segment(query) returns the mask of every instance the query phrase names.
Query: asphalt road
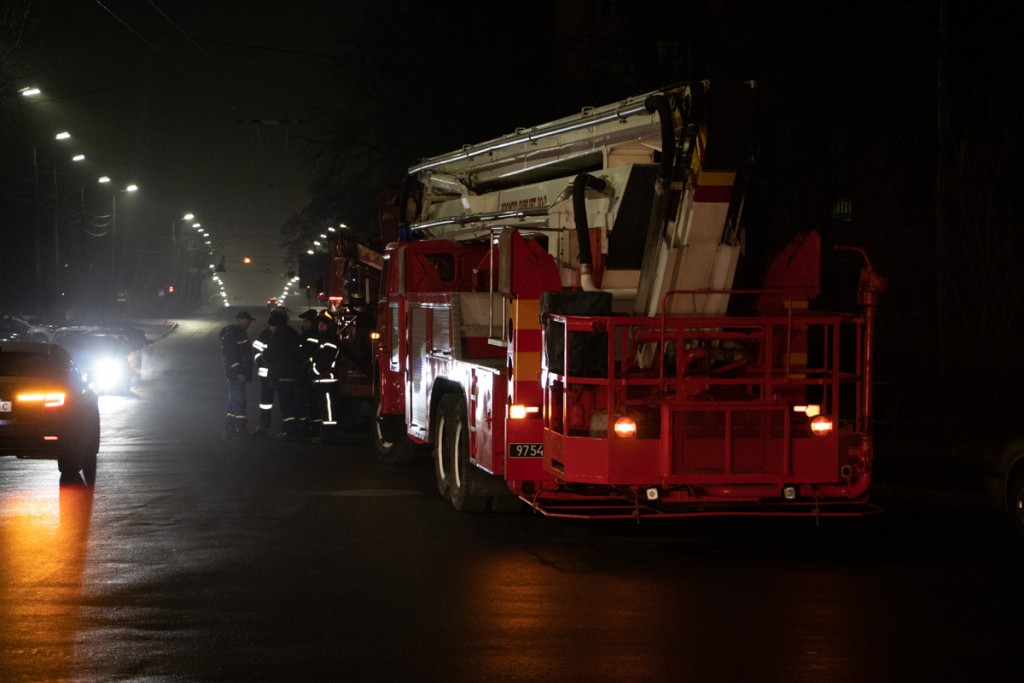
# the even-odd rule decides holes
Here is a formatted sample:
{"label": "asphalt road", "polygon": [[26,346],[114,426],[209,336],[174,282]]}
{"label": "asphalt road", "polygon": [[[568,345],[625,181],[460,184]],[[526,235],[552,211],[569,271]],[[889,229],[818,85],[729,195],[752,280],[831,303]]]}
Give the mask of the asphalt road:
{"label": "asphalt road", "polygon": [[225,396],[216,333],[223,320],[185,320],[145,358],[144,381],[135,396],[102,397],[103,436],[96,487],[59,486],[55,462],[0,459],[0,681],[80,680],[215,681],[289,680],[415,681],[795,681],[1016,680],[1024,668],[1024,549],[995,517],[979,510],[883,499],[886,514],[863,520],[709,519],[637,524],[570,523],[530,514],[460,514],[437,496],[429,462],[391,468],[377,464],[362,433],[347,433],[342,444],[329,446],[255,439],[229,444],[220,439]]}

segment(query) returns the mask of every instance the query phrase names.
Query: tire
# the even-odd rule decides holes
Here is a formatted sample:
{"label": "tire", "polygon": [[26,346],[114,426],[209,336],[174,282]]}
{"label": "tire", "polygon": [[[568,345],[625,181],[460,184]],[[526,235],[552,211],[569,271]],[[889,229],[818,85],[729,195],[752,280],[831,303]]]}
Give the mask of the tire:
{"label": "tire", "polygon": [[100,442],[99,424],[97,422],[95,430],[91,436],[87,446],[82,453],[81,468],[85,481],[88,486],[94,486],[96,480],[97,466],[97,458]]}
{"label": "tire", "polygon": [[370,436],[376,458],[381,463],[390,465],[401,464],[407,464],[413,461],[418,450],[415,444],[410,441],[404,432],[392,434],[392,430],[386,429],[382,419],[379,397],[375,397],[373,407],[373,418],[370,425]]}
{"label": "tire", "polygon": [[1024,538],[1024,468],[1020,468],[1013,476],[1010,482],[1007,494],[1007,511],[1011,522],[1018,535]]}
{"label": "tire", "polygon": [[447,394],[441,397],[439,404],[433,432],[434,438],[432,453],[433,457],[436,483],[439,495],[443,498],[450,500],[451,488],[451,467],[453,446],[448,421],[453,410],[452,404],[459,400],[455,394]]}
{"label": "tire", "polygon": [[461,395],[449,395],[442,402],[442,413],[444,417],[444,442],[451,446],[445,449],[449,458],[449,489],[450,499],[455,509],[464,512],[481,512],[487,509],[491,497],[474,493],[476,479],[483,474],[470,460],[470,435],[465,398]]}
{"label": "tire", "polygon": [[60,453],[58,457],[58,470],[63,475],[77,475],[80,471],[84,476],[86,484],[92,486],[95,482],[97,467],[97,457],[100,440],[100,431],[98,413],[91,422],[89,431],[78,444]]}

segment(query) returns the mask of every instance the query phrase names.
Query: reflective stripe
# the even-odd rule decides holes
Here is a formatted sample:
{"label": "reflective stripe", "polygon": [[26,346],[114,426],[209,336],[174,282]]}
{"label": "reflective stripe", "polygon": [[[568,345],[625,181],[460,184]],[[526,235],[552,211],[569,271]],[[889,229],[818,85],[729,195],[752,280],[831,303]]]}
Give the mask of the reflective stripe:
{"label": "reflective stripe", "polygon": [[315,383],[333,383],[337,381],[337,379],[335,378],[328,378],[326,379],[317,379],[316,378]]}
{"label": "reflective stripe", "polygon": [[336,349],[338,348],[337,345],[333,344],[329,342],[324,342],[321,347]]}
{"label": "reflective stripe", "polygon": [[266,349],[266,344],[261,341],[257,340],[252,343],[253,348],[257,349],[258,351],[262,351]]}
{"label": "reflective stripe", "polygon": [[259,404],[259,409],[262,410],[271,410],[273,406],[273,404],[261,404],[263,403]]}
{"label": "reflective stripe", "polygon": [[332,401],[329,393],[325,395],[326,402],[325,400],[326,414],[324,421],[323,419],[323,424],[330,425],[335,424],[333,420]]}
{"label": "reflective stripe", "polygon": [[268,377],[269,375],[269,368],[265,367],[262,367],[258,368],[258,376],[261,377]]}

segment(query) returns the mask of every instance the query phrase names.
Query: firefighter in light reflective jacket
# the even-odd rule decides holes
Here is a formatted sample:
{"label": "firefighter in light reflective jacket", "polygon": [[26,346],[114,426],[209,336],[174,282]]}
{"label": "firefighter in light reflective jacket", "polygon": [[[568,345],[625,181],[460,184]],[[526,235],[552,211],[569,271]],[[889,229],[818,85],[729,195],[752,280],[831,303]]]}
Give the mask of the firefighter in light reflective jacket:
{"label": "firefighter in light reflective jacket", "polygon": [[321,423],[319,436],[313,440],[317,443],[327,443],[334,440],[337,427],[337,412],[340,407],[340,397],[338,389],[338,373],[339,339],[337,333],[336,319],[326,310],[317,314],[318,338],[319,343],[313,365],[314,385],[319,401]]}
{"label": "firefighter in light reflective jacket", "polygon": [[254,351],[254,363],[256,367],[260,385],[259,407],[257,427],[253,435],[265,436],[271,429],[274,391],[269,379],[269,370],[263,356],[272,332],[268,326],[258,336],[252,344]]}
{"label": "firefighter in light reflective jacket", "polygon": [[313,438],[319,436],[320,424],[319,396],[314,384],[314,363],[319,349],[318,312],[312,308],[300,314],[301,325],[303,368],[302,380],[298,386],[297,398],[300,412],[300,432],[305,437]]}

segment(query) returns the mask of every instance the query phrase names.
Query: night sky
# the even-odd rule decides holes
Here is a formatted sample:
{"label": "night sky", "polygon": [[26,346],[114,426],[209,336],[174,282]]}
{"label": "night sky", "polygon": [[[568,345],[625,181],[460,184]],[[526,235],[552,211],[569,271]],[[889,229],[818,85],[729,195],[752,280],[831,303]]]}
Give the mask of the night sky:
{"label": "night sky", "polygon": [[217,252],[235,261],[244,253],[280,269],[278,238],[281,222],[308,202],[309,175],[301,159],[302,137],[324,99],[318,92],[332,48],[332,29],[338,14],[336,3],[196,2],[114,2],[56,1],[36,3],[40,23],[35,29],[24,83],[42,87],[44,94],[28,108],[25,124],[43,139],[49,129],[68,129],[74,136],[71,147],[87,154],[87,163],[76,168],[84,183],[104,173],[119,183],[136,182],[141,190],[124,203],[126,222],[154,231],[191,210],[213,234]]}

